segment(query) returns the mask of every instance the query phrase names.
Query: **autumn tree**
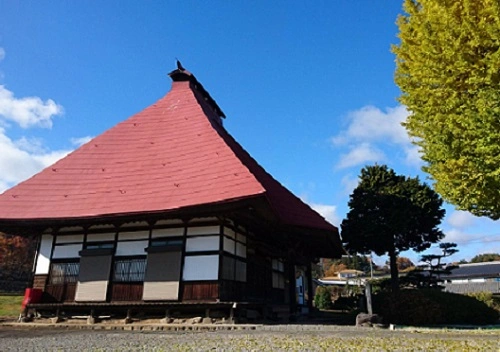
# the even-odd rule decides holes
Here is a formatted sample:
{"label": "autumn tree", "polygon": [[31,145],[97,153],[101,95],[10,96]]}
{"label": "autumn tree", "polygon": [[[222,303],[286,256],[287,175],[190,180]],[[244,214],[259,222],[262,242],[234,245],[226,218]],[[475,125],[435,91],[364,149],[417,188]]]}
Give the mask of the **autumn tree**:
{"label": "autumn tree", "polygon": [[350,269],[366,272],[369,272],[371,268],[370,260],[372,260],[366,256],[357,254],[355,255],[344,255],[339,259],[323,259],[323,266],[324,276],[336,276],[337,273],[343,270]]}
{"label": "autumn tree", "polygon": [[357,187],[350,196],[348,205],[350,210],[341,225],[342,233],[342,241],[348,250],[363,253],[374,252],[378,255],[388,254],[390,259],[391,283],[394,291],[398,290],[398,276],[397,257],[400,252],[412,249],[416,251],[423,251],[442,238],[444,234],[437,228],[446,212],[442,208],[442,199],[426,183],[421,183],[418,177],[413,178],[398,175],[386,166],[366,166],[361,170],[360,181]]}
{"label": "autumn tree", "polygon": [[346,265],[340,262],[333,262],[325,272],[325,277],[336,277],[339,272],[344,270],[347,269]]}
{"label": "autumn tree", "polygon": [[[414,265],[412,261],[409,258],[405,257],[397,256],[396,261],[397,267],[399,272],[406,270],[406,269],[414,267]],[[389,267],[390,266],[390,262],[389,260],[385,262],[385,265]]]}
{"label": "autumn tree", "polygon": [[35,249],[35,241],[28,238],[0,233],[0,280],[21,281],[27,280],[31,274]]}
{"label": "autumn tree", "polygon": [[404,125],[415,143],[420,147],[422,158],[426,163],[423,169],[433,177],[435,190],[447,201],[478,216],[486,216],[496,220],[500,218],[500,99],[500,2],[496,0],[404,0],[404,13],[398,19],[400,44],[393,47],[396,58],[395,80],[401,91],[400,102],[408,107],[409,115]]}
{"label": "autumn tree", "polygon": [[[407,257],[399,256],[398,256],[396,260],[398,271],[402,271],[415,267],[414,263],[408,258]],[[385,264],[390,265],[389,261]]]}

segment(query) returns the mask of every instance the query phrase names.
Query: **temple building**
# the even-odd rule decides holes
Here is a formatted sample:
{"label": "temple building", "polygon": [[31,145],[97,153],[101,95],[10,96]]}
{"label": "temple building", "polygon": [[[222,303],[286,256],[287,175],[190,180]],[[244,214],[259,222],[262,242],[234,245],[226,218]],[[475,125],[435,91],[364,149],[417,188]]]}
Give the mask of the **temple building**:
{"label": "temple building", "polygon": [[90,312],[97,314],[122,311],[222,310],[243,315],[250,310],[266,315],[284,311],[289,315],[311,310],[313,297],[311,263],[322,257],[331,258],[340,257],[342,250],[337,229],[272,177],[233,139],[223,126],[224,113],[194,75],[180,66],[169,74],[173,82],[171,91],[157,102],[101,134],[44,170],[0,195],[0,231],[29,237],[38,243],[31,289],[43,294],[28,304],[28,308],[43,312]]}

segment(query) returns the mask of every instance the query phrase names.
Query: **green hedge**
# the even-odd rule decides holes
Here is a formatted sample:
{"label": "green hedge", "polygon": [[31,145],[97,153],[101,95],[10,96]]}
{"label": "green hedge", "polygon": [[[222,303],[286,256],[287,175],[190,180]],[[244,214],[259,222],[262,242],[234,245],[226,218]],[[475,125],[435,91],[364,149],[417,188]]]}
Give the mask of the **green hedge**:
{"label": "green hedge", "polygon": [[332,307],[331,292],[329,288],[327,287],[322,286],[318,286],[315,293],[314,302],[315,307],[319,309],[329,309]]}
{"label": "green hedge", "polygon": [[498,322],[499,316],[498,312],[473,297],[457,294],[445,292],[433,289],[405,289],[394,295],[388,292],[380,292],[373,297],[373,304],[375,312],[383,316],[385,322],[407,325],[427,325],[450,324],[468,324],[479,325],[494,324]]}

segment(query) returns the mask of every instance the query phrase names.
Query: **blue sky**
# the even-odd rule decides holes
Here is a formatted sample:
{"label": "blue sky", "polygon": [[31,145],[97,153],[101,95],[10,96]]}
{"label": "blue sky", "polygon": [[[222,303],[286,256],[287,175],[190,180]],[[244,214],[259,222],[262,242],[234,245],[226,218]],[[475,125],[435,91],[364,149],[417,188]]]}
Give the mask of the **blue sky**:
{"label": "blue sky", "polygon": [[[95,136],[153,103],[168,92],[171,84],[166,74],[175,68],[175,57],[201,81],[226,114],[225,127],[272,175],[338,226],[346,213],[348,197],[354,188],[361,168],[367,164],[386,163],[398,173],[427,178],[420,170],[422,164],[417,151],[400,125],[408,112],[396,102],[399,91],[393,80],[394,58],[389,47],[397,42],[395,21],[403,1],[251,1],[40,1],[0,1],[0,191],[12,186],[52,163],[91,137]],[[453,206],[447,206],[447,215],[440,228],[447,234],[445,241],[458,242],[460,252],[451,259],[469,259],[477,253],[500,252],[500,233],[496,222],[454,210]],[[418,255],[410,252],[402,254],[416,260]]]}

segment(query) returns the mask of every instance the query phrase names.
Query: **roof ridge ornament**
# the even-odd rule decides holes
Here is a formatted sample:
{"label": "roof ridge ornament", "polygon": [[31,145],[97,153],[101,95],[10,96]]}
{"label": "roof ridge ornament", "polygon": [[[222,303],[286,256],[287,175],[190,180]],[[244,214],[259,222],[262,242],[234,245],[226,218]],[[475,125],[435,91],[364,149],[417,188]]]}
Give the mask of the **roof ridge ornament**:
{"label": "roof ridge ornament", "polygon": [[182,71],[185,71],[185,69],[182,65],[180,61],[176,58],[176,60],[177,68]]}
{"label": "roof ridge ornament", "polygon": [[[226,117],[216,102],[204,88],[203,86],[196,78],[193,74],[184,68],[180,61],[176,57],[176,64],[177,68],[169,73],[170,78],[175,82],[190,81],[192,88],[200,93],[205,101],[209,104],[217,115],[218,118],[224,118]],[[221,123],[223,121],[218,121]]]}

